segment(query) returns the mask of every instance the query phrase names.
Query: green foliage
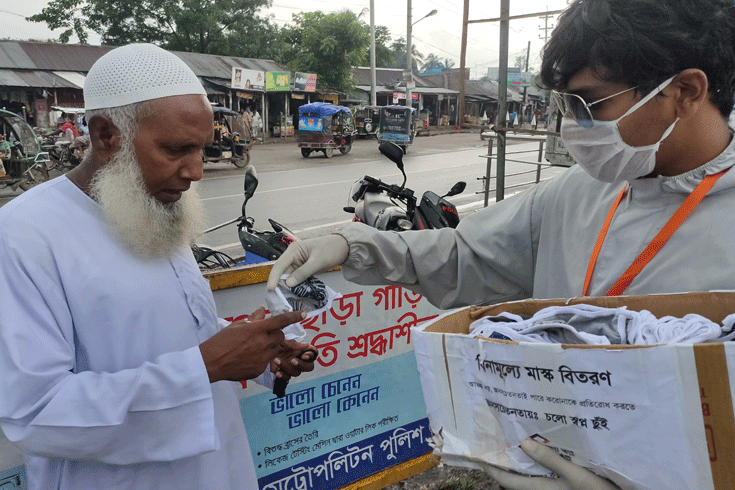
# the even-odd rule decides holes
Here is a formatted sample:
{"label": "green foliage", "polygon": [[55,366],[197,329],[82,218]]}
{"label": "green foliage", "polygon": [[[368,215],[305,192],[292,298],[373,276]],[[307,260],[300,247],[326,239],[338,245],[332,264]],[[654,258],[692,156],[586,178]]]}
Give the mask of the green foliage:
{"label": "green foliage", "polygon": [[86,43],[88,38],[87,29],[95,31],[100,27],[89,20],[91,10],[91,5],[84,0],[54,0],[40,13],[27,18],[27,20],[35,22],[46,22],[48,28],[53,30],[60,29],[64,29],[60,35],[59,40],[63,43],[68,42],[72,35],[76,35],[82,44]]}
{"label": "green foliage", "polygon": [[[390,49],[392,54],[389,68],[406,68],[407,49],[405,37],[400,37],[391,44]],[[412,68],[414,73],[418,72],[419,63],[423,62],[424,56],[415,48],[417,47],[412,43]]]}
{"label": "green foliage", "polygon": [[360,23],[354,13],[349,11],[327,14],[319,11],[293,14],[293,24],[282,28],[282,39],[285,45],[280,61],[293,70],[318,74],[318,84],[322,87],[328,87],[347,92],[354,87],[351,71],[352,67],[362,64],[365,60],[365,53],[369,51],[369,30],[364,23]]}
{"label": "green foliage", "polygon": [[422,66],[421,67],[421,71],[425,71],[438,68],[444,68],[443,64],[440,58],[434,53],[429,53],[431,54],[427,55]]}
{"label": "green foliage", "polygon": [[[394,54],[390,48],[389,45],[391,38],[390,32],[386,26],[376,26],[376,32],[375,36],[376,40],[376,67],[381,67],[386,68],[390,67]],[[369,63],[365,63],[366,67]]]}
{"label": "green foliage", "polygon": [[[260,10],[271,5],[272,0],[51,0],[41,12],[27,19],[36,22],[45,22],[50,29],[63,29],[58,40],[66,44],[75,35],[82,44],[87,43],[90,30],[99,33],[105,45],[123,45],[136,42],[149,42],[171,50],[275,60],[296,71],[318,74],[318,85],[347,92],[355,86],[350,72],[353,66],[370,66],[370,27],[349,10],[328,14],[321,12],[303,12],[293,16],[293,23],[281,29],[270,19],[258,15]],[[387,26],[376,26],[376,66],[384,68],[406,68],[406,41],[402,36],[393,41]],[[430,53],[423,67],[443,65],[439,57]],[[414,72],[418,72],[423,57],[413,45]],[[445,58],[443,67],[451,67],[454,63]]]}
{"label": "green foliage", "polygon": [[257,16],[259,9],[270,5],[270,0],[51,0],[47,7],[28,19],[37,22],[44,22],[52,29],[65,29],[60,36],[60,42],[67,42],[75,34],[81,43],[87,43],[89,30],[101,34],[103,44],[122,45],[137,42],[150,42],[172,50],[261,58],[274,58],[279,52],[278,43],[269,43],[277,38],[278,28],[268,20]]}

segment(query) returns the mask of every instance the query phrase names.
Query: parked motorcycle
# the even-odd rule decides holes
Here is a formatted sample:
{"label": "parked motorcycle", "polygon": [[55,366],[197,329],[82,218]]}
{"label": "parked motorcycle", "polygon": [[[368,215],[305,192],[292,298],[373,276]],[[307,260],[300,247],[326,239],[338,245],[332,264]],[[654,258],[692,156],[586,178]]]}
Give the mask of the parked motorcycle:
{"label": "parked motorcycle", "polygon": [[407,179],[402,159],[405,152],[400,146],[392,142],[384,142],[379,145],[379,151],[397,165],[403,176],[403,182],[400,186],[386,183],[370,176],[365,176],[354,184],[350,193],[350,199],[356,205],[343,208],[346,212],[354,214],[353,221],[362,222],[381,230],[398,231],[432,229],[448,227],[455,228],[459,222],[459,216],[455,205],[444,198],[463,193],[467,183],[459,181],[442,197],[431,191],[425,191],[419,203],[412,189],[404,187]]}
{"label": "parked motorcycle", "polygon": [[205,234],[229,225],[236,223],[240,242],[246,254],[245,259],[237,262],[227,255],[207,247],[198,246],[192,247],[195,257],[201,268],[226,267],[264,262],[275,260],[285,251],[289,244],[297,240],[294,234],[284,226],[272,219],[267,219],[273,231],[256,230],[254,218],[246,215],[246,204],[253,196],[258,184],[257,174],[253,166],[249,165],[245,172],[244,181],[244,199],[241,211],[241,216],[206,230]]}

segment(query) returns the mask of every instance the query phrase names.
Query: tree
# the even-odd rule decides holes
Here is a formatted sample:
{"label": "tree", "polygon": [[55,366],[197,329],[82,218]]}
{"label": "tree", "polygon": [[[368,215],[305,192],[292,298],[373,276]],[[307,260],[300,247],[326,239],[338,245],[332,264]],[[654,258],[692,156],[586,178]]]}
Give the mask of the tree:
{"label": "tree", "polygon": [[328,14],[319,11],[293,14],[293,25],[286,26],[281,31],[284,44],[284,51],[279,61],[293,70],[318,74],[318,85],[329,87],[343,91],[347,91],[353,88],[352,67],[363,63],[370,44],[369,29],[365,30],[365,24],[358,21],[356,16],[351,10]]}
{"label": "tree", "polygon": [[438,68],[444,68],[443,64],[439,57],[435,53],[431,53],[425,57],[424,62],[421,68],[422,71],[426,71]]}
{"label": "tree", "polygon": [[522,71],[524,71],[526,66],[526,55],[524,50],[524,53],[516,56],[515,59],[514,68],[518,68]]}
{"label": "tree", "polygon": [[[393,56],[393,52],[389,46],[391,39],[390,32],[386,26],[376,26],[375,33],[376,64],[376,67],[386,68],[391,67],[391,63]],[[368,53],[368,64],[369,62],[369,51]]]}
{"label": "tree", "polygon": [[[35,22],[44,22],[52,29],[64,29],[60,36],[61,42],[67,42],[75,34],[81,43],[87,43],[89,30],[99,33],[104,44],[121,45],[137,42],[150,42],[168,49],[213,54],[233,54],[228,51],[234,46],[264,46],[259,41],[263,35],[273,35],[278,29],[268,21],[256,15],[261,8],[270,5],[270,0],[52,0],[45,9],[28,19]],[[242,56],[258,57],[259,53],[241,53]]]}
{"label": "tree", "polygon": [[[392,43],[390,48],[392,53],[390,68],[406,68],[406,59],[407,49],[405,37],[400,37]],[[412,44],[412,68],[414,72],[418,72],[418,63],[422,62],[424,57],[416,48],[416,46]]]}

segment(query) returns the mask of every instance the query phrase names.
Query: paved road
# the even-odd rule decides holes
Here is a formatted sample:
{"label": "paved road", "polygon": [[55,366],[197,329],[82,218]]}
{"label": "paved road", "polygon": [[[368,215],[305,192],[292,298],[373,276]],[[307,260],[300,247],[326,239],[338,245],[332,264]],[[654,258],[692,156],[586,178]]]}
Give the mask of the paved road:
{"label": "paved road", "polygon": [[[328,159],[319,153],[303,159],[293,139],[289,140],[273,144],[256,145],[252,150],[251,162],[257,170],[259,181],[258,189],[247,207],[248,215],[253,216],[259,229],[269,229],[267,218],[273,218],[304,238],[326,233],[335,226],[349,221],[350,216],[341,209],[348,204],[348,194],[353,183],[366,174],[393,183],[401,183],[402,177],[397,167],[378,152],[376,140],[356,140],[349,155],[337,154]],[[461,216],[482,207],[483,201],[481,177],[485,175],[486,159],[479,157],[487,152],[487,142],[481,141],[478,133],[456,133],[417,138],[404,158],[408,186],[419,194],[427,190],[443,194],[459,179],[467,182],[467,191],[450,199],[459,207]],[[204,177],[197,188],[204,202],[210,227],[239,216],[243,198],[243,171],[227,163],[206,164]],[[201,243],[236,255],[240,250],[235,226],[231,225],[203,236]],[[532,152],[539,146],[533,142],[509,146],[509,151],[530,150],[529,154],[507,156],[534,162],[537,155]],[[536,167],[532,165],[508,162],[507,175],[521,170],[533,172]],[[531,173],[517,177],[507,177],[506,185],[534,180],[535,175]],[[0,207],[19,193],[0,188]],[[543,179],[560,173],[563,169],[554,168],[543,171]],[[506,196],[512,193],[514,189],[506,191]]]}

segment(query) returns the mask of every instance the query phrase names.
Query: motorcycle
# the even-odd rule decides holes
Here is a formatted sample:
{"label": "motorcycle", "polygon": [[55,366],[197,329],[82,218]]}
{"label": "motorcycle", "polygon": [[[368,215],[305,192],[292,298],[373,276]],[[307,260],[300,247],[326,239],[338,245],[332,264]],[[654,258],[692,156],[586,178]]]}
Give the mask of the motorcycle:
{"label": "motorcycle", "polygon": [[192,250],[201,268],[230,267],[237,265],[247,265],[275,260],[284,252],[290,243],[298,240],[293,233],[284,226],[272,219],[267,219],[273,231],[263,231],[255,228],[255,218],[246,215],[246,204],[253,196],[258,184],[257,174],[253,166],[249,165],[245,172],[244,181],[244,199],[241,211],[241,216],[224,223],[215,226],[204,231],[205,234],[229,225],[236,223],[239,240],[246,254],[245,259],[237,262],[228,255],[203,246],[193,246]]}
{"label": "motorcycle", "polygon": [[467,184],[462,181],[456,183],[443,197],[431,191],[425,191],[419,203],[412,189],[404,187],[407,179],[402,159],[405,151],[394,142],[384,142],[379,145],[379,151],[397,165],[403,176],[403,182],[400,186],[386,183],[370,176],[365,176],[354,184],[350,193],[350,199],[356,205],[344,207],[344,211],[354,214],[353,221],[362,222],[383,231],[387,230],[396,231],[434,229],[447,227],[456,228],[459,222],[459,216],[455,205],[445,199],[463,192]]}

